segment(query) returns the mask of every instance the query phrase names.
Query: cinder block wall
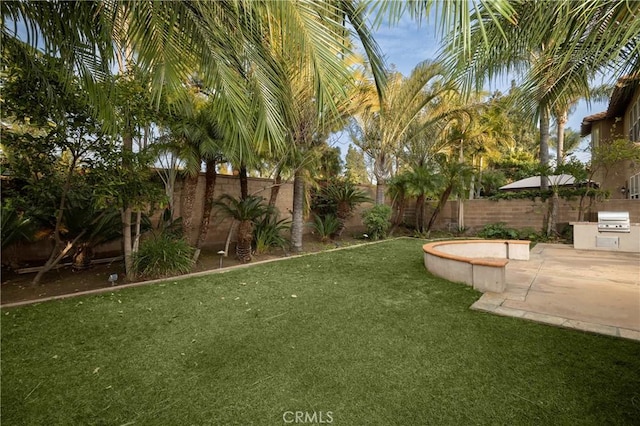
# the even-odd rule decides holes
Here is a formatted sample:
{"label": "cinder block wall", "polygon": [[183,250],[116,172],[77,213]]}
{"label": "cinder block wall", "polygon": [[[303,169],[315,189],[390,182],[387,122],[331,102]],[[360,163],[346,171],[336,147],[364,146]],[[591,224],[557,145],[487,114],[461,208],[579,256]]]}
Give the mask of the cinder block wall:
{"label": "cinder block wall", "polygon": [[[219,210],[214,207],[212,214],[209,230],[205,246],[219,245],[225,242],[232,223],[231,219],[223,215]],[[223,175],[217,175],[214,198],[218,198],[223,194],[228,194],[234,197],[240,197],[240,184],[237,176]],[[193,222],[194,226],[192,238],[196,238],[199,231],[198,226],[203,213],[204,203],[205,177],[201,172],[198,181],[193,212]],[[293,187],[291,183],[283,183],[280,187],[276,204],[276,208],[281,212],[282,217],[290,217],[290,211],[292,207],[293,193]],[[248,194],[264,197],[268,201],[274,181],[270,179],[248,178]],[[176,184],[176,189],[174,195],[175,207],[174,218],[182,215],[181,208],[182,180]]]}
{"label": "cinder block wall", "polygon": [[[524,228],[532,228],[538,231],[542,230],[548,214],[549,208],[548,201],[524,199],[495,201],[484,199],[464,200],[464,225],[471,231],[479,231],[485,224],[503,222],[509,227],[519,229]],[[597,211],[629,211],[631,223],[640,223],[640,200],[611,199],[593,203],[590,207],[587,199],[584,203],[584,221],[597,221]],[[458,228],[458,200],[447,201],[433,229],[450,231]],[[560,202],[557,223],[561,225],[577,221],[579,209],[579,199],[567,201],[561,198]],[[405,223],[413,224],[415,219],[415,206],[409,203],[405,216]],[[427,207],[427,220],[435,206],[435,202],[430,202]]]}
{"label": "cinder block wall", "polygon": [[[205,246],[212,246],[219,245],[225,242],[231,225],[231,220],[214,208],[211,219],[209,231]],[[282,182],[275,206],[280,211],[280,217],[291,219],[293,204],[293,182]],[[214,199],[223,194],[228,194],[234,197],[240,197],[240,184],[237,176],[219,175],[216,181]],[[201,218],[204,204],[205,177],[203,173],[199,177],[194,208],[194,236],[199,232],[197,228]],[[273,179],[249,178],[248,183],[248,190],[249,194],[261,196],[268,200],[270,196]],[[362,223],[361,215],[364,210],[371,207],[373,203],[363,203],[357,207],[352,216],[347,220],[345,233],[349,234],[363,231],[364,227]],[[175,196],[176,208],[175,217],[181,217],[180,204],[182,189],[182,181],[176,184]],[[358,187],[368,193],[370,197],[375,198],[375,187],[371,186]],[[309,234],[313,229],[309,226],[305,226],[305,234]],[[312,223],[313,218],[309,217],[307,223]]]}
{"label": "cinder block wall", "polygon": [[[548,213],[548,201],[524,199],[495,201],[482,199],[464,201],[465,227],[472,232],[480,230],[487,223],[505,222],[508,227],[517,228],[532,228],[538,231],[542,230]],[[640,223],[640,200],[611,199],[594,203],[589,210],[587,200],[585,204],[585,220],[597,221],[597,211],[629,211],[631,223]],[[21,262],[30,261],[35,263],[46,259],[50,251],[50,241],[40,241],[36,243],[14,245],[2,251],[2,261],[6,262],[10,259]],[[208,237],[204,246],[219,246],[225,242],[231,225],[231,219],[224,217],[219,211],[213,210]],[[451,231],[458,230],[458,200],[452,200],[445,204],[435,224],[434,229]],[[237,197],[241,194],[238,176],[220,175],[216,179],[215,198],[225,193]],[[293,186],[291,182],[286,182],[281,185],[276,205],[282,216],[290,218],[293,201]],[[561,226],[569,222],[577,221],[578,216],[579,200],[568,201],[561,199],[557,223]],[[346,236],[365,232],[361,217],[363,211],[372,207],[373,203],[364,203],[358,207],[347,223]],[[249,193],[262,196],[269,200],[271,187],[273,183],[272,179],[249,178]],[[205,185],[205,177],[203,173],[199,177],[194,208],[194,234],[196,233],[203,209],[203,197]],[[100,247],[96,251],[97,257],[119,253],[121,244],[117,241]],[[405,223],[412,225],[415,223],[415,200],[408,200],[405,214]],[[174,198],[176,207],[175,217],[180,217],[180,202],[182,183],[177,181]],[[427,202],[426,217],[427,222],[435,208],[436,202]],[[373,199],[375,198],[375,186],[359,186]],[[305,226],[305,234],[311,233],[311,227]],[[159,211],[153,219],[155,225],[160,214]]]}

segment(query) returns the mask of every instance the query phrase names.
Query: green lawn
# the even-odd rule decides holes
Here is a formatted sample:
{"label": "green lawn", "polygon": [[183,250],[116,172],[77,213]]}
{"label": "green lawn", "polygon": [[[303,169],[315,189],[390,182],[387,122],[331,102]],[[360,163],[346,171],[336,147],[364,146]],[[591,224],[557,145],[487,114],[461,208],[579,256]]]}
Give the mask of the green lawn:
{"label": "green lawn", "polygon": [[124,290],[110,294],[59,301],[2,311],[2,424],[121,425],[285,424],[283,414],[288,411],[315,412],[339,425],[484,424],[632,424],[640,419],[640,343],[557,328],[468,310],[480,294],[467,287],[431,277],[422,264],[421,240],[403,239],[362,247],[291,259],[220,274]]}

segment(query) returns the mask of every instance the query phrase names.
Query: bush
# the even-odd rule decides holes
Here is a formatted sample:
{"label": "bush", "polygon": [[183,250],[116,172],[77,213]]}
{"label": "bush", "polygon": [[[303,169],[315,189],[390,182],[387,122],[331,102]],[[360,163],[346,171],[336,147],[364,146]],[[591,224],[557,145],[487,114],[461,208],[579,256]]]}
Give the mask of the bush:
{"label": "bush", "polygon": [[367,233],[371,240],[385,239],[391,224],[390,219],[391,219],[392,211],[391,207],[387,205],[376,205],[362,213],[363,223],[367,226]]}
{"label": "bush", "polygon": [[290,221],[285,219],[277,220],[277,215],[275,212],[271,214],[267,214],[260,220],[255,222],[254,233],[254,237],[255,253],[260,254],[266,252],[271,247],[281,247],[284,249],[288,242],[288,240],[283,236],[283,232],[290,228]]}
{"label": "bush", "polygon": [[194,250],[184,239],[177,239],[167,234],[163,233],[148,240],[143,241],[140,245],[139,251],[134,256],[134,269],[137,275],[154,278],[188,273],[191,269]]}
{"label": "bush", "polygon": [[335,232],[340,228],[341,224],[339,220],[333,215],[329,215],[323,216],[316,215],[314,219],[314,223],[311,225],[314,230],[319,236],[321,241],[324,242],[328,241]]}
{"label": "bush", "polygon": [[479,237],[490,239],[519,239],[520,237],[519,232],[515,229],[511,228],[507,228],[505,223],[501,222],[498,223],[488,224],[484,226],[482,230],[478,234]]}

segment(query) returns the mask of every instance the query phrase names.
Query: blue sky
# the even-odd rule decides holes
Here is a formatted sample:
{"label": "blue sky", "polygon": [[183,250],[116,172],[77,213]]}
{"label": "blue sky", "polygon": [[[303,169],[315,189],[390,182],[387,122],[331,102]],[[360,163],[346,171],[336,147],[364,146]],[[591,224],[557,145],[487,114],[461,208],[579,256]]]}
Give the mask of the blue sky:
{"label": "blue sky", "polygon": [[[397,25],[391,26],[385,23],[374,32],[374,36],[389,65],[394,64],[402,74],[409,75],[416,64],[427,59],[436,59],[440,45],[439,35],[432,23],[423,22],[419,27],[418,23],[407,18],[403,18]],[[567,127],[579,132],[583,117],[606,110],[608,103],[592,102],[590,105],[583,101],[577,105],[574,112],[569,116]],[[492,83],[484,89],[489,91],[500,90],[507,93],[511,78],[508,77]],[[349,135],[342,135],[338,142],[345,155],[349,142]],[[578,157],[584,161],[588,159],[588,154],[582,152]],[[585,148],[588,144],[588,140],[584,140],[581,146]]]}

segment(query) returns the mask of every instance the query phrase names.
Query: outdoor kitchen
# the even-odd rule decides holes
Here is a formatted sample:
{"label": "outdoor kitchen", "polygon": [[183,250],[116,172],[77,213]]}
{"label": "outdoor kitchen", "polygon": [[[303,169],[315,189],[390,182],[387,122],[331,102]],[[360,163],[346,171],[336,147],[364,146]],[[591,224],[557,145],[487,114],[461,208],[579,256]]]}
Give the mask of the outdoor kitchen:
{"label": "outdoor kitchen", "polygon": [[640,223],[631,223],[630,220],[629,212],[607,211],[600,211],[598,214],[598,222],[572,222],[569,224],[573,226],[574,249],[614,251],[640,253]]}

